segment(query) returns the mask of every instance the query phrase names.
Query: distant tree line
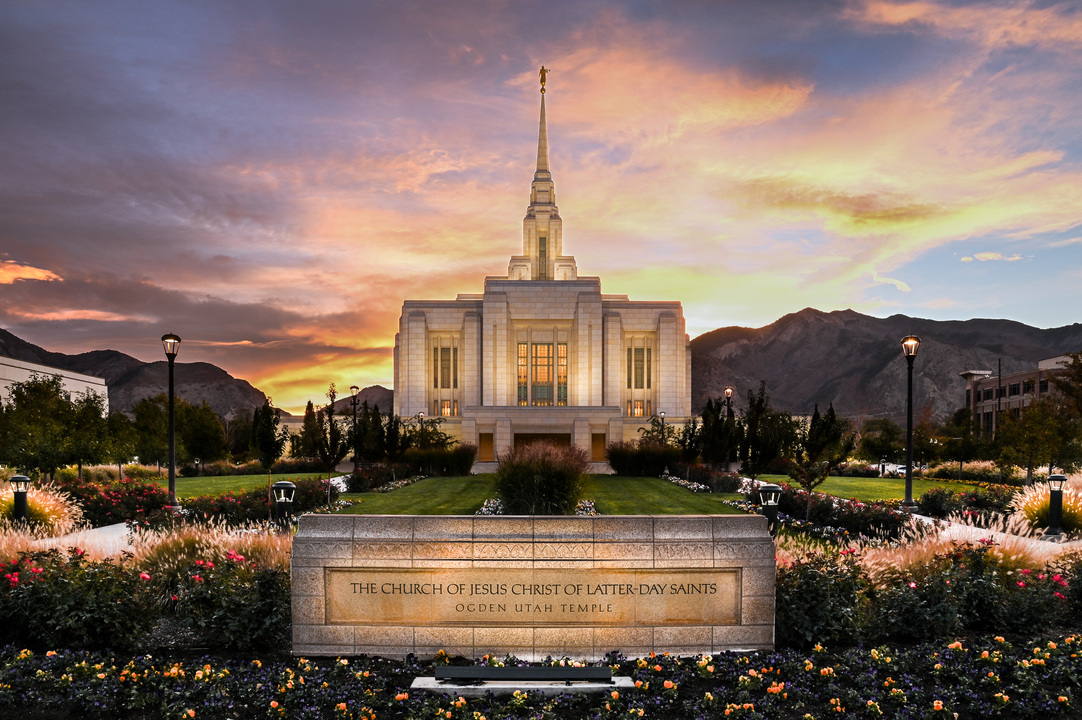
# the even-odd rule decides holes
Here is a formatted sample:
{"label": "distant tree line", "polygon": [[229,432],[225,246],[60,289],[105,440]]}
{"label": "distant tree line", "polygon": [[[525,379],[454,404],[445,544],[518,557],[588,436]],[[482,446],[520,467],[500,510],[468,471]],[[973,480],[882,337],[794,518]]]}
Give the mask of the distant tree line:
{"label": "distant tree line", "polygon": [[[335,412],[337,393],[333,382],[327,392],[327,404],[317,408],[309,401],[300,433],[292,435],[281,424],[281,411],[268,399],[250,415],[240,415],[225,421],[205,402],[196,406],[179,397],[174,399],[175,447],[177,466],[223,461],[244,462],[255,459],[267,470],[290,448],[292,456],[312,459],[324,470],[331,471],[356,448],[359,462],[397,462],[409,449],[449,449],[456,441],[441,429],[442,418],[405,420],[362,402],[354,425],[351,413]],[[50,476],[60,467],[88,465],[138,463],[163,466],[168,465],[168,397],[164,394],[142,399],[133,408],[130,417],[122,412],[105,413],[105,397],[92,392],[72,395],[65,390],[60,376],[36,375],[25,381],[12,383],[6,398],[0,396],[0,463],[24,473]]]}
{"label": "distant tree line", "polygon": [[[680,427],[654,416],[641,432],[640,446],[669,448],[671,461],[702,462],[754,478],[763,473],[786,474],[805,489],[813,489],[846,461],[857,460],[875,466],[898,463],[906,454],[904,429],[888,418],[873,418],[861,422],[838,416],[831,403],[822,414],[816,405],[810,418],[802,419],[772,407],[765,382],[755,391],[749,390],[741,408],[720,398],[708,399],[699,418],[691,418]],[[1045,396],[1016,414],[1004,413],[999,419],[998,433],[982,435],[966,408],[958,409],[945,424],[933,422],[930,405],[918,410],[913,433],[914,464],[920,466],[937,461],[970,462],[982,460],[996,463],[1008,475],[1017,467],[1025,471],[1026,482],[1033,482],[1036,467],[1049,467],[1071,473],[1082,466],[1082,354],[1069,354],[1067,367],[1050,378],[1057,392]]]}

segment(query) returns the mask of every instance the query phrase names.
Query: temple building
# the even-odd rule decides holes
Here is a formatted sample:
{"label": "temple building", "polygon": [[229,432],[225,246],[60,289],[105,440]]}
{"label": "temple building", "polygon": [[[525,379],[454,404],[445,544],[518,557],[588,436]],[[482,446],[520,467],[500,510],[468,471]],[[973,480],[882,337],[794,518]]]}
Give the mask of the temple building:
{"label": "temple building", "polygon": [[523,225],[522,254],[510,257],[506,276],[485,277],[483,294],[461,294],[452,301],[404,301],[394,351],[394,412],[401,417],[442,417],[442,430],[478,447],[478,461],[490,461],[516,445],[542,439],[586,448],[594,461],[604,461],[606,444],[637,438],[652,416],[664,416],[666,423],[682,423],[691,413],[691,355],[680,301],[630,301],[626,295],[602,294],[600,277],[579,276],[575,258],[564,253],[562,226],[549,161],[543,68],[537,160]]}

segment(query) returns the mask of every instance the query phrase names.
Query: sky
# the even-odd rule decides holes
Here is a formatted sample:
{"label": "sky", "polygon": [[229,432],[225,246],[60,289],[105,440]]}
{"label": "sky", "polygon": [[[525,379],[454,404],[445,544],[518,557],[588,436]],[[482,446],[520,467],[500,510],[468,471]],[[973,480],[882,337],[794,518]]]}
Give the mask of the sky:
{"label": "sky", "polygon": [[549,69],[546,97],[550,157],[567,253],[576,257],[580,275],[600,276],[603,290],[641,300],[680,300],[691,337],[724,326],[762,327],[804,307],[940,319],[1005,318],[1048,329],[1082,321],[1082,2],[892,2],[876,0],[418,1],[212,1],[8,0],[0,4],[0,327],[49,350],[70,353],[110,348],[150,361],[165,359],[159,337],[170,331],[183,338],[177,362],[211,362],[256,386],[291,413],[323,401],[328,384],[393,387],[393,344],[403,302],[482,292],[484,277],[506,275],[508,258],[522,252],[522,228],[536,156],[540,65]]}

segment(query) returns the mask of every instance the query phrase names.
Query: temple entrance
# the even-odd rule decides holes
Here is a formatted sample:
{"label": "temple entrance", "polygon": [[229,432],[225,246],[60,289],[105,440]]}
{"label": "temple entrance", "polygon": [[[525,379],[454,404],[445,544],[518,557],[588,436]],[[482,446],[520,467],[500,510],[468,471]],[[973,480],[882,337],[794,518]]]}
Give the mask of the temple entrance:
{"label": "temple entrance", "polygon": [[514,438],[514,447],[517,448],[538,442],[545,442],[557,446],[570,446],[572,442],[570,433],[515,433]]}

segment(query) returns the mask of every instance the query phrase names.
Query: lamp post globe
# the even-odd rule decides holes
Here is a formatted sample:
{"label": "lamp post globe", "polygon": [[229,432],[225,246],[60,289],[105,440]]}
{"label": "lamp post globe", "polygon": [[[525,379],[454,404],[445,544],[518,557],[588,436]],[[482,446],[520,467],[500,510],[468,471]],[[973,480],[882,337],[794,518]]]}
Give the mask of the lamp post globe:
{"label": "lamp post globe", "polygon": [[909,335],[901,340],[903,354],[907,363],[906,445],[905,498],[902,505],[903,509],[913,512],[917,506],[912,497],[913,440],[913,363],[921,342],[920,338],[914,335]]}
{"label": "lamp post globe", "polygon": [[181,342],[181,338],[175,334],[169,333],[162,336],[161,339],[168,362],[168,429],[169,457],[168,461],[169,469],[168,479],[169,487],[169,501],[171,509],[175,512],[178,508],[176,497],[175,479],[176,474],[175,437],[175,403],[174,380],[174,364]]}

